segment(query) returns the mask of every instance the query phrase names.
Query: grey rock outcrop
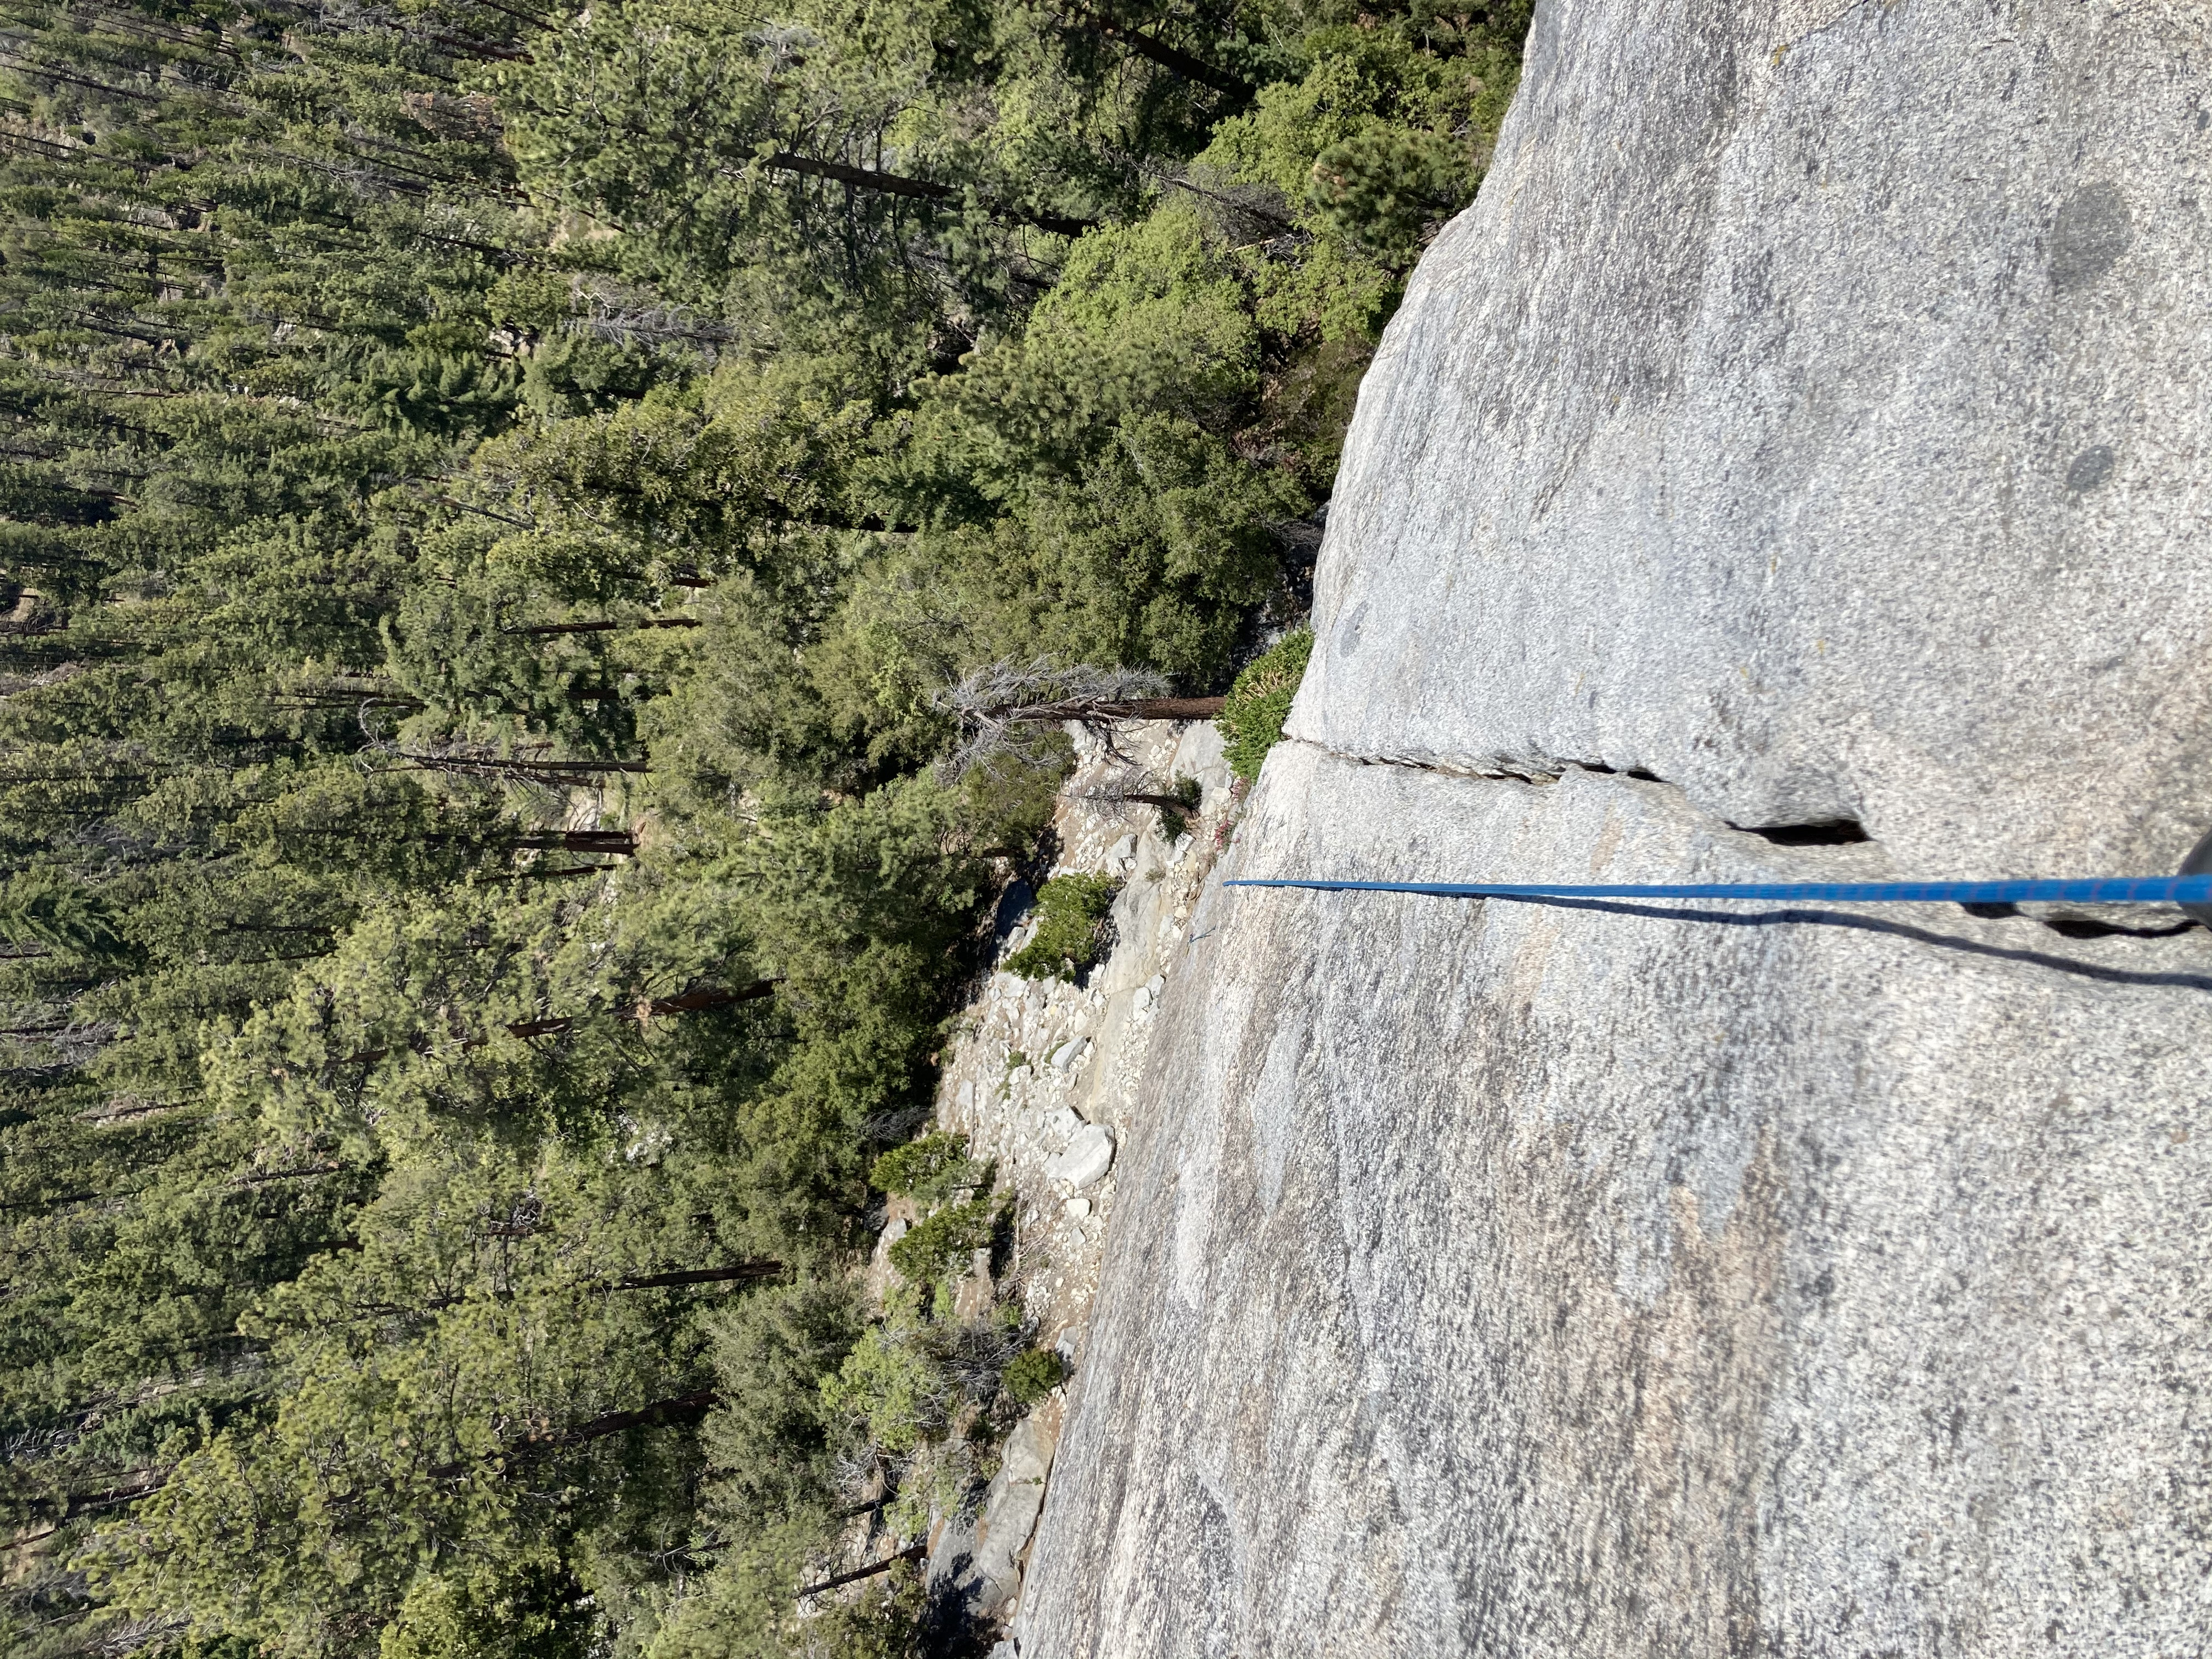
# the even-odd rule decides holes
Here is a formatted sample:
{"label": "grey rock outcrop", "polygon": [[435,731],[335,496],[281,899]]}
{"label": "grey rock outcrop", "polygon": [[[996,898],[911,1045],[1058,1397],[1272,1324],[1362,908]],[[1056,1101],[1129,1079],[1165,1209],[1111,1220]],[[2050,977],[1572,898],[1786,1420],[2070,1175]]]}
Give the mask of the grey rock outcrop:
{"label": "grey rock outcrop", "polygon": [[1111,1133],[1103,1126],[1091,1125],[1076,1133],[1065,1152],[1047,1163],[1045,1172],[1048,1179],[1064,1183],[1079,1191],[1095,1183],[1105,1175],[1112,1164],[1115,1148]]}
{"label": "grey rock outcrop", "polygon": [[1024,1418],[1006,1438],[1000,1468],[989,1483],[977,1512],[964,1524],[949,1527],[931,1555],[927,1575],[937,1594],[961,1596],[975,1618],[989,1619],[1001,1613],[1022,1589],[1020,1559],[1031,1537],[1043,1501],[1060,1419],[1057,1407],[1048,1407]]}
{"label": "grey rock outcrop", "polygon": [[[1501,903],[1212,889],[1159,1000],[1152,1060],[1122,1138],[1103,1275],[1015,1628],[1024,1654],[1109,1656],[2182,1653],[2212,1627],[2211,1130],[2212,936],[2144,915],[2140,935],[1927,908]],[[1544,0],[1521,94],[1481,198],[1432,249],[1364,388],[1317,579],[1316,659],[1224,873],[1557,881],[2106,873],[2171,869],[2212,817],[2212,554],[2201,532],[2212,94],[2201,14],[2179,4]],[[1858,822],[1857,844],[1784,845],[1746,828]]]}
{"label": "grey rock outcrop", "polygon": [[2203,275],[2212,252],[2203,11],[2174,4],[1998,3],[1963,7],[1837,0],[1545,0],[1516,106],[1481,198],[1430,251],[1363,390],[1317,583],[1318,649],[1292,729],[1328,749],[1496,772],[1551,773],[1570,760],[1652,772],[1747,826],[1851,817],[1916,874],[2040,873],[2062,853],[2085,872],[2169,872],[2212,816],[2212,676],[2201,672],[2212,571],[2202,554],[2208,376]]}

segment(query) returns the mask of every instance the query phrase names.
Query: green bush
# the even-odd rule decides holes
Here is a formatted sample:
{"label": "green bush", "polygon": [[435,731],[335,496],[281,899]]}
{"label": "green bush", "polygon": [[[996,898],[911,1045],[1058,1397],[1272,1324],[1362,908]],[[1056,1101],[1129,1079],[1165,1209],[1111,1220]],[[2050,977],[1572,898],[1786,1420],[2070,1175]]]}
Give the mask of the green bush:
{"label": "green bush", "polygon": [[889,1249],[890,1262],[910,1284],[927,1285],[964,1266],[971,1252],[989,1244],[998,1220],[998,1204],[987,1196],[941,1209],[913,1227]]}
{"label": "green bush", "polygon": [[1249,785],[1256,781],[1267,751],[1281,738],[1283,727],[1310,655],[1314,637],[1310,629],[1300,627],[1254,661],[1238,675],[1216,722],[1227,741],[1227,757],[1232,771]]}
{"label": "green bush", "polygon": [[378,1642],[380,1659],[582,1659],[590,1651],[590,1616],[581,1585],[550,1551],[543,1551],[504,1571],[484,1563],[442,1576],[418,1576]]}
{"label": "green bush", "polygon": [[1323,151],[1315,162],[1307,188],[1307,210],[1340,235],[1394,268],[1409,268],[1434,228],[1456,213],[1472,198],[1480,173],[1465,143],[1440,134],[1385,126],[1355,133]]}
{"label": "green bush", "polygon": [[1110,878],[1101,875],[1072,874],[1048,880],[1038,892],[1039,921],[1034,938],[1005,963],[1008,970],[1028,978],[1072,977],[1073,972],[1094,962],[1099,943],[1100,924],[1110,908],[1115,887]]}
{"label": "green bush", "polygon": [[1007,1366],[1002,1379],[1002,1388],[1013,1401],[1024,1407],[1035,1404],[1065,1380],[1068,1371],[1063,1358],[1055,1350],[1036,1348],[1021,1354]]}
{"label": "green bush", "polygon": [[927,1203],[940,1202],[960,1187],[983,1184],[983,1166],[967,1156],[967,1137],[949,1133],[933,1133],[887,1152],[876,1160],[868,1175],[871,1184],[885,1193],[914,1197]]}
{"label": "green bush", "polygon": [[1158,808],[1158,827],[1164,838],[1172,843],[1188,831],[1189,817],[1198,810],[1202,796],[1202,787],[1195,777],[1180,776],[1174,780],[1167,793],[1181,805],[1174,806],[1163,805]]}
{"label": "green bush", "polygon": [[922,1328],[910,1317],[895,1318],[869,1328],[846,1358],[837,1373],[819,1383],[823,1410],[832,1419],[841,1418],[863,1424],[869,1441],[893,1455],[911,1453],[925,1441],[943,1435],[951,1390],[926,1340]]}
{"label": "green bush", "polygon": [[717,1377],[718,1404],[702,1427],[702,1438],[716,1474],[713,1494],[716,1510],[754,1525],[830,1504],[836,1486],[830,1428],[820,1410],[820,1382],[835,1376],[862,1332],[848,1284],[835,1280],[774,1286],[729,1299],[704,1322]]}

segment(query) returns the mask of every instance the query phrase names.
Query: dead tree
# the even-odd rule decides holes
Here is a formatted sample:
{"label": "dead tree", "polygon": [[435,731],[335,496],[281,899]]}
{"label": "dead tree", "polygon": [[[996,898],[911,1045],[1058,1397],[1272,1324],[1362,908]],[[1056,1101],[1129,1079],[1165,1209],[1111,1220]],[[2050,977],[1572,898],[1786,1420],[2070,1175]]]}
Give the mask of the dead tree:
{"label": "dead tree", "polygon": [[1150,670],[1061,665],[1048,657],[1024,665],[1004,660],[979,668],[937,695],[938,705],[959,717],[963,741],[946,764],[955,776],[1002,756],[1023,761],[1034,760],[1048,728],[1073,721],[1105,733],[1110,747],[1112,730],[1121,722],[1137,720],[1191,720],[1218,715],[1226,700],[1221,696],[1182,697],[1167,696],[1167,681]]}

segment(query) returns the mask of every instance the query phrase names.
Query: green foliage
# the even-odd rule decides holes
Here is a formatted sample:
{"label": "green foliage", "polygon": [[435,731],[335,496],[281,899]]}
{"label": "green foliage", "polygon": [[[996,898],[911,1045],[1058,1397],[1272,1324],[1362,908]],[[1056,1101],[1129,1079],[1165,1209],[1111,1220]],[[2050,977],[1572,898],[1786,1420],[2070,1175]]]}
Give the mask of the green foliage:
{"label": "green foliage", "polygon": [[1031,1406],[1043,1398],[1065,1380],[1068,1372],[1063,1358],[1054,1349],[1031,1348],[1016,1358],[1006,1368],[1001,1383],[1009,1397],[1023,1407]]}
{"label": "green foliage", "polygon": [[506,1575],[424,1576],[408,1591],[395,1620],[381,1632],[379,1659],[581,1659],[588,1650],[589,1618],[579,1586],[556,1559],[528,1561]]}
{"label": "green foliage", "polygon": [[970,1500],[981,1488],[989,1446],[1009,1428],[1019,1408],[1001,1384],[1006,1370],[1024,1348],[1030,1328],[1012,1304],[1001,1304],[979,1319],[959,1321],[942,1296],[935,1310],[925,1316],[919,1290],[900,1285],[885,1297],[885,1316],[869,1328],[836,1374],[821,1383],[822,1410],[833,1423],[842,1424],[860,1461],[897,1484],[896,1493],[885,1492],[884,1525],[896,1534],[925,1532],[933,1518]]}
{"label": "green foliage", "polygon": [[1049,879],[1038,891],[1036,931],[1028,944],[1006,961],[1007,970],[1033,979],[1066,977],[1096,960],[1101,924],[1109,910],[1115,889],[1112,879],[1102,875],[1074,873]]}
{"label": "green foliage", "polygon": [[823,1408],[834,1417],[854,1419],[863,1428],[870,1443],[893,1455],[912,1453],[924,1440],[942,1433],[948,1418],[948,1391],[922,1326],[915,1319],[894,1317],[870,1327],[847,1357],[836,1375],[821,1384]]}
{"label": "green foliage", "polygon": [[1432,228],[1451,216],[1473,195],[1473,185],[1463,149],[1437,133],[1387,129],[1357,132],[1323,150],[1314,161],[1306,190],[1307,207],[1329,228],[1352,244],[1386,262],[1409,263]]}
{"label": "green foliage", "polygon": [[1234,774],[1249,784],[1255,782],[1268,750],[1279,739],[1313,647],[1312,631],[1302,628],[1291,632],[1240,672],[1216,721],[1227,740],[1227,758]]}
{"label": "green foliage", "polygon": [[1195,778],[1176,777],[1165,793],[1176,801],[1176,805],[1161,805],[1158,809],[1158,828],[1164,839],[1172,843],[1187,832],[1190,815],[1197,811],[1202,797],[1202,787]]}
{"label": "green foliage", "polygon": [[1435,19],[1382,21],[1364,16],[1357,26],[1323,27],[1304,36],[1297,49],[1303,72],[1262,88],[1249,112],[1218,124],[1205,159],[1232,179],[1270,186],[1302,210],[1302,222],[1352,258],[1340,281],[1358,287],[1358,264],[1370,260],[1393,274],[1406,268],[1436,229],[1474,195],[1518,76],[1518,46],[1528,24],[1526,8],[1495,7],[1475,25],[1461,19],[1452,52],[1435,51]]}
{"label": "green foliage", "polygon": [[817,1528],[811,1522],[787,1521],[745,1531],[719,1553],[712,1572],[699,1574],[669,1617],[651,1631],[643,1650],[648,1659],[793,1659],[807,1651],[808,1622],[800,1616],[795,1592],[805,1580],[808,1553],[818,1538]]}
{"label": "green foliage", "polygon": [[1001,1201],[985,1196],[939,1209],[911,1228],[889,1249],[890,1263],[911,1284],[923,1286],[964,1268],[973,1252],[988,1246],[1003,1217]]}
{"label": "green foliage", "polygon": [[838,1371],[859,1339],[860,1325],[846,1285],[820,1282],[756,1292],[708,1321],[720,1401],[705,1425],[706,1450],[716,1476],[711,1501],[732,1525],[751,1528],[796,1515],[812,1515],[825,1504],[835,1487],[831,1463],[835,1417],[824,1410],[823,1388]]}
{"label": "green foliage", "polygon": [[63,875],[48,870],[21,871],[0,887],[0,939],[20,952],[40,950],[96,955],[114,949],[118,942],[110,911],[101,899]]}
{"label": "green foliage", "polygon": [[810,1574],[806,1555],[813,1537],[805,1528],[789,1525],[762,1530],[734,1541],[710,1574],[701,1575],[642,1650],[647,1659],[920,1659],[927,1601],[918,1572],[904,1563],[861,1586],[855,1598],[817,1597],[801,1613],[794,1592]]}
{"label": "green foliage", "polygon": [[[341,11],[14,4],[0,207],[0,1431],[13,1449],[0,1521],[25,1539],[0,1587],[0,1648],[42,1659],[153,1639],[189,1659],[911,1652],[920,1595],[907,1574],[797,1618],[860,1459],[896,1474],[894,1532],[964,1498],[1027,1370],[1018,1320],[951,1321],[947,1281],[1000,1224],[990,1199],[941,1208],[902,1240],[890,1316],[867,1328],[853,1299],[872,1173],[936,1205],[990,1177],[941,1136],[885,1152],[885,1131],[930,1103],[951,997],[973,975],[994,861],[1035,848],[1069,756],[1062,738],[947,782],[934,769],[961,735],[939,696],[976,666],[1047,654],[1217,690],[1252,630],[1284,621],[1371,346],[1420,247],[1477,186],[1516,75],[1526,0],[1468,12],[1283,1],[1147,13],[1146,33],[1210,69],[1171,70],[1086,13],[984,0],[751,14],[649,0],[519,9],[458,0]],[[1024,972],[1066,973],[1091,959],[1111,889],[1085,878],[1048,884]]]}
{"label": "green foliage", "polygon": [[968,1157],[966,1135],[933,1132],[883,1154],[870,1169],[869,1183],[885,1193],[915,1197],[925,1203],[940,1202],[958,1188],[975,1185],[984,1181],[984,1168]]}
{"label": "green foliage", "polygon": [[920,1659],[928,1650],[925,1638],[929,1602],[919,1571],[903,1564],[864,1589],[857,1600],[837,1602],[817,1617],[817,1627],[808,1634],[821,1644],[817,1650],[829,1659]]}

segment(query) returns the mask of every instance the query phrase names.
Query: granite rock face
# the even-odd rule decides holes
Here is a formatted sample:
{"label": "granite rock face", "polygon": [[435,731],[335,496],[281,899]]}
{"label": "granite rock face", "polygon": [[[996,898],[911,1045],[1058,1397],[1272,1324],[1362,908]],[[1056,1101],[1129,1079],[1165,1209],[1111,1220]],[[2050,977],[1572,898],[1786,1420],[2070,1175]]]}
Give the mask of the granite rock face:
{"label": "granite rock face", "polygon": [[[1104,1272],[1014,1628],[1033,1656],[2180,1654],[2212,1629],[2211,934],[2147,914],[2122,931],[1946,908],[1512,903],[1213,889],[1160,1000],[1148,1072],[1121,1139]],[[1315,663],[1222,873],[1517,880],[1790,879],[2168,871],[2212,818],[2212,556],[2197,522],[2207,434],[2212,29],[2182,4],[1543,0],[1522,93],[1482,196],[1427,258],[1364,389],[1318,576]],[[1854,845],[1781,844],[1752,830],[1845,819],[1864,826]]]}
{"label": "granite rock face", "polygon": [[2203,556],[2212,325],[2212,95],[2203,9],[2158,0],[1982,0],[1963,6],[1861,0],[1543,0],[1516,107],[1480,200],[1430,251],[1366,383],[1333,507],[1316,617],[1322,637],[1292,729],[1324,747],[1492,771],[1554,772],[1563,760],[1653,772],[1738,824],[1855,818],[1913,873],[2045,873],[2062,854],[2081,870],[2168,872],[2212,819],[2212,676],[2204,672],[2212,566]]}

